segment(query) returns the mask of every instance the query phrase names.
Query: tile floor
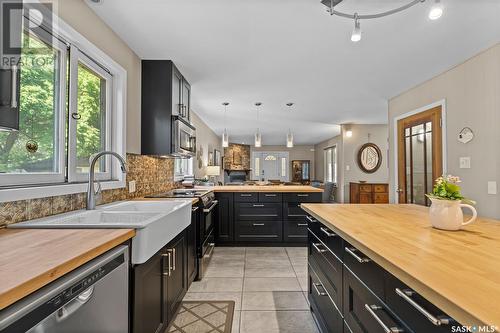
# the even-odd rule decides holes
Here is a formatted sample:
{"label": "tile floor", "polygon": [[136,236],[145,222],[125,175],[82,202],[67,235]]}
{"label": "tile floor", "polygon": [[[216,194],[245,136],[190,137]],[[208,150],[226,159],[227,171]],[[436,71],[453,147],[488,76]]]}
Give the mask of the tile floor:
{"label": "tile floor", "polygon": [[307,247],[217,247],[203,280],[192,284],[184,300],[235,300],[235,309],[232,333],[317,333],[318,331],[309,310],[307,299]]}

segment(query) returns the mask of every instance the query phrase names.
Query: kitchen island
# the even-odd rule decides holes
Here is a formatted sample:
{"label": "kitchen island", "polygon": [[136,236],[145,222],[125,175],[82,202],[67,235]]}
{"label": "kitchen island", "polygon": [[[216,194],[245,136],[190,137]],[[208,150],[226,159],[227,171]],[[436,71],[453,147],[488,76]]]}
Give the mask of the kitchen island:
{"label": "kitchen island", "polygon": [[[316,317],[328,328],[344,325],[353,331],[380,329],[382,325],[418,332],[450,332],[453,326],[500,326],[500,264],[500,221],[481,219],[459,231],[450,232],[432,228],[428,220],[428,208],[414,205],[327,205],[305,204],[301,206],[309,215],[309,277],[315,287],[309,294]],[[315,295],[314,290],[321,290],[317,294],[331,295],[333,302],[323,302],[324,297]],[[340,311],[337,322],[332,321],[331,309],[336,309],[335,315]]]}
{"label": "kitchen island", "polygon": [[216,216],[215,233],[215,243],[219,245],[305,245],[307,241],[307,225],[305,221],[305,213],[299,206],[304,203],[319,203],[322,199],[322,189],[309,186],[287,185],[230,185],[212,187],[219,205]]}

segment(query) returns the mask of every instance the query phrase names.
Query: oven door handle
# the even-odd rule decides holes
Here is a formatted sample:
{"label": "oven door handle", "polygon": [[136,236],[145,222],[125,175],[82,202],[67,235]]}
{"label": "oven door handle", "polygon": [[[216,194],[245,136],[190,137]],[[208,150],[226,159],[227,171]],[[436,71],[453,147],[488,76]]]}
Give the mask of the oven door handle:
{"label": "oven door handle", "polygon": [[214,200],[212,204],[209,208],[203,209],[203,212],[206,213],[210,213],[218,204],[218,200]]}

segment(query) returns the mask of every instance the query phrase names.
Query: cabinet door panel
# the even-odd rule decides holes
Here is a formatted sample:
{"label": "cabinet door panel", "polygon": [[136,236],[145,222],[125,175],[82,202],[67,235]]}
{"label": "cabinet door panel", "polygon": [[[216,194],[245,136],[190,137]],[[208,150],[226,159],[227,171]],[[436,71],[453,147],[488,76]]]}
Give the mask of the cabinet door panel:
{"label": "cabinet door panel", "polygon": [[300,206],[301,202],[285,202],[283,205],[284,211],[283,213],[286,219],[297,219],[302,220],[307,214]]}
{"label": "cabinet door panel", "polygon": [[294,220],[290,221],[286,220],[284,222],[284,233],[285,241],[291,242],[295,242],[306,243],[307,241],[307,223],[302,220]]}
{"label": "cabinet door panel", "polygon": [[191,222],[190,226],[186,230],[187,254],[187,264],[188,284],[188,288],[191,283],[196,278],[197,268],[197,263],[196,256],[197,258],[196,239],[196,229],[199,217],[199,207],[193,207]]}
{"label": "cabinet door panel", "polygon": [[181,112],[182,116],[183,117],[187,120],[191,119],[190,118],[191,88],[190,84],[183,77],[182,84],[182,108]]}
{"label": "cabinet door panel", "polygon": [[182,114],[182,93],[183,85],[182,87],[183,78],[181,73],[174,67],[172,76],[172,115],[176,115],[181,116]]}
{"label": "cabinet door panel", "polygon": [[187,291],[186,250],[186,242],[185,233],[183,232],[167,245],[166,250],[172,255],[171,260],[171,265],[170,274],[167,278],[167,316],[170,322],[173,317],[184,296]]}
{"label": "cabinet door panel", "polygon": [[260,241],[269,242],[282,242],[282,221],[266,221],[254,220],[252,221],[236,221],[236,240],[246,242]]}
{"label": "cabinet door panel", "polygon": [[234,241],[234,228],[233,197],[233,193],[217,193],[216,197],[219,202],[217,210],[215,230],[216,234],[216,242],[220,244],[221,243],[229,243]]}
{"label": "cabinet door panel", "polygon": [[161,253],[157,253],[145,263],[134,268],[134,294],[133,309],[134,313],[133,318],[133,333],[152,333],[159,332],[166,322],[166,318],[163,312],[163,304],[164,300],[162,287],[163,271]]}
{"label": "cabinet door panel", "polygon": [[247,220],[272,220],[274,221],[281,220],[282,208],[281,204],[277,203],[236,203],[235,208],[235,214],[236,220],[242,221]]}

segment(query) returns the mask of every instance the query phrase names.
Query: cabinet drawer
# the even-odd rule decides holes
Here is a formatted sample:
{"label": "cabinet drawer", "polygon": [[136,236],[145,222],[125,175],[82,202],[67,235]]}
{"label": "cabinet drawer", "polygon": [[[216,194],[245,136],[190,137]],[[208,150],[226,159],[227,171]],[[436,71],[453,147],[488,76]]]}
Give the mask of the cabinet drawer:
{"label": "cabinet drawer", "polygon": [[235,203],[235,218],[238,220],[280,220],[282,207],[280,203]]}
{"label": "cabinet drawer", "polygon": [[282,194],[280,193],[258,193],[259,202],[277,202],[281,203],[282,199]]}
{"label": "cabinet drawer", "polygon": [[345,321],[353,333],[382,332],[388,332],[392,331],[397,332],[397,329],[404,330],[404,332],[410,332],[392,313],[385,304],[381,301],[362,283],[348,270],[344,270],[344,303],[343,312]]}
{"label": "cabinet drawer", "polygon": [[320,203],[322,199],[322,194],[318,192],[310,192],[308,193],[286,193],[284,197],[286,202],[293,202],[304,203],[308,202],[313,203],[315,202]]}
{"label": "cabinet drawer", "polygon": [[369,204],[373,203],[372,200],[372,193],[360,193],[359,196],[359,203],[362,204]]}
{"label": "cabinet drawer", "polygon": [[308,270],[308,298],[313,312],[321,327],[323,332],[343,332],[343,320],[340,311],[332,301],[328,292],[324,287],[320,279],[313,268],[309,265]]}
{"label": "cabinet drawer", "polygon": [[373,195],[374,201],[373,199],[373,203],[378,204],[382,204],[387,203],[389,202],[388,198],[388,194],[386,193],[374,193]]}
{"label": "cabinet drawer", "polygon": [[310,223],[309,227],[314,234],[327,246],[329,250],[335,254],[342,262],[343,258],[343,254],[344,250],[343,245],[343,239],[330,229],[318,221],[318,222],[314,223]]}
{"label": "cabinet drawer", "polygon": [[238,192],[234,194],[234,201],[237,202],[258,202],[258,193],[256,192],[250,192],[246,193],[240,192],[242,193]]}
{"label": "cabinet drawer", "polygon": [[344,241],[344,257],[343,255],[344,264],[361,280],[379,297],[384,300],[384,270],[369,258],[353,246],[348,243],[349,242]]}
{"label": "cabinet drawer", "polygon": [[302,242],[305,244],[307,241],[307,223],[302,220],[290,221],[284,220],[284,235],[285,241],[294,242]]}
{"label": "cabinet drawer", "polygon": [[373,192],[378,193],[387,193],[388,191],[388,186],[384,184],[380,184],[376,185],[373,185]]}
{"label": "cabinet drawer", "polygon": [[367,193],[371,193],[372,191],[372,185],[360,185],[359,187],[359,191],[362,192]]}
{"label": "cabinet drawer", "polygon": [[308,214],[300,207],[301,203],[297,202],[285,202],[283,205],[283,210],[284,208],[283,215],[288,219],[298,219],[302,220]]}
{"label": "cabinet drawer", "polygon": [[342,262],[321,243],[318,238],[311,233],[309,233],[308,253],[309,257],[309,263],[323,283],[323,287],[326,289],[331,299],[337,306],[340,310],[342,307],[342,278],[343,266]]}
{"label": "cabinet drawer", "polygon": [[282,238],[282,221],[268,221],[254,220],[252,221],[236,221],[236,240],[239,241],[250,242],[254,241],[275,242],[281,242]]}
{"label": "cabinet drawer", "polygon": [[443,333],[451,331],[451,325],[458,325],[453,319],[445,314],[439,309],[403,283],[400,280],[388,273],[387,272],[385,296],[387,304],[410,328],[416,332],[429,332]]}

